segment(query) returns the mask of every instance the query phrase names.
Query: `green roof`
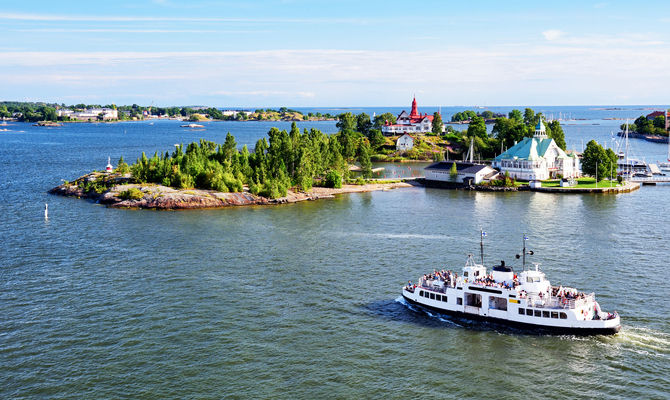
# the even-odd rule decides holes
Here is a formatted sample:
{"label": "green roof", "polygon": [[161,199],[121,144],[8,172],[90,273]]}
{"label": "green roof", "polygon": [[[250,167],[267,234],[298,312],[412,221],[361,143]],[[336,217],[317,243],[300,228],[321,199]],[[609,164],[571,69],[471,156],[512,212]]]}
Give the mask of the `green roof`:
{"label": "green roof", "polygon": [[[551,138],[540,138],[534,137],[532,138],[526,138],[495,158],[496,161],[505,160],[510,160],[510,159],[534,161],[544,157],[546,153],[553,141]],[[558,154],[557,158],[564,158],[568,157],[566,153],[558,147]]]}

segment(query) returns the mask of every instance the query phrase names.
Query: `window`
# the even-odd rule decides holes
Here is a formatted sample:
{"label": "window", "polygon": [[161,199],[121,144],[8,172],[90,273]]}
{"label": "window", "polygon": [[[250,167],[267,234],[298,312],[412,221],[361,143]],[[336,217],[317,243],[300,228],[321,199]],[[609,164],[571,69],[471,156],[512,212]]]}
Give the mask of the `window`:
{"label": "window", "polygon": [[447,296],[442,295],[444,296],[442,296],[442,301],[446,303],[448,300]]}
{"label": "window", "polygon": [[464,273],[464,277],[468,277],[468,271],[465,271]]}
{"label": "window", "polygon": [[551,312],[551,318],[557,319],[558,317],[558,312]]}
{"label": "window", "polygon": [[567,319],[567,317],[566,313],[562,312],[560,314],[560,319]]}
{"label": "window", "polygon": [[547,318],[551,317],[550,316],[550,315],[549,311],[543,311],[542,313],[542,317]]}
{"label": "window", "polygon": [[441,301],[441,295],[437,294],[436,296],[436,300],[439,301]]}
{"label": "window", "polygon": [[435,294],[434,293],[430,293],[430,299],[434,300],[435,298]]}
{"label": "window", "polygon": [[424,292],[422,289],[419,294],[419,295],[423,297],[424,296]]}
{"label": "window", "polygon": [[525,314],[525,310],[524,308],[520,308],[519,307],[518,312],[520,315],[524,315]]}
{"label": "window", "polygon": [[541,317],[541,311],[539,310],[534,310],[534,316],[537,317]]}
{"label": "window", "polygon": [[526,315],[531,316],[533,315],[533,310],[531,309],[526,309]]}
{"label": "window", "polygon": [[462,298],[458,297],[460,298],[457,298],[457,305],[462,305]]}

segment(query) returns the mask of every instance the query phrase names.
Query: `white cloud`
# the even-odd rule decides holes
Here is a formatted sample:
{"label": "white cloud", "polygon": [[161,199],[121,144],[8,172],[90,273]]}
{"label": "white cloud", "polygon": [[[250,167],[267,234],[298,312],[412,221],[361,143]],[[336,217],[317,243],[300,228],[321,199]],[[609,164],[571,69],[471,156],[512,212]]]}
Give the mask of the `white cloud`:
{"label": "white cloud", "polygon": [[554,29],[550,29],[552,30],[547,30],[542,32],[542,34],[546,40],[551,41],[557,40],[558,39],[564,35],[564,32]]}
{"label": "white cloud", "polygon": [[[251,105],[331,105],[400,104],[413,93],[424,93],[422,104],[569,104],[573,103],[610,104],[616,93],[637,92],[643,87],[648,98],[665,98],[663,88],[653,83],[666,78],[670,65],[670,52],[654,47],[587,46],[552,43],[538,45],[480,48],[456,47],[427,51],[369,51],[324,49],[217,52],[0,52],[0,85],[5,96],[45,97],[48,91],[64,96],[116,93],[142,93],[163,103],[190,104],[226,100]],[[108,101],[122,102],[117,96]],[[413,62],[397,62],[408,59]]]}

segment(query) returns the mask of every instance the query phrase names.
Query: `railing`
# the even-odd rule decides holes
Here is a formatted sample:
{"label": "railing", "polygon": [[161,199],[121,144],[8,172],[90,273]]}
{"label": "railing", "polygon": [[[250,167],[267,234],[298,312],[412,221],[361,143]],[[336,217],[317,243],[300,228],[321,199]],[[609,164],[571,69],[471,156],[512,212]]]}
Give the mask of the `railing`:
{"label": "railing", "polygon": [[526,298],[527,302],[527,306],[541,308],[564,309],[573,309],[582,307],[595,301],[595,295],[592,293],[580,299],[569,299],[565,297],[541,297],[534,295],[528,295]]}

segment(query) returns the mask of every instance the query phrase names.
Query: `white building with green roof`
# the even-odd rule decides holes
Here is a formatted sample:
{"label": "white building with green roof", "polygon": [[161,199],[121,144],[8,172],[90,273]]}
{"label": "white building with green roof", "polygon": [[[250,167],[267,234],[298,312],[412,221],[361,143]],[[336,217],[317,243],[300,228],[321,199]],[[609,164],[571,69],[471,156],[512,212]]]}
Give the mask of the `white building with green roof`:
{"label": "white building with green roof", "polygon": [[547,136],[545,127],[541,119],[536,126],[535,135],[531,138],[526,138],[495,158],[492,163],[493,167],[498,169],[502,172],[508,172],[510,176],[520,180],[544,180],[561,176],[565,178],[576,178],[582,175],[578,159],[575,154],[568,155],[552,139]]}

